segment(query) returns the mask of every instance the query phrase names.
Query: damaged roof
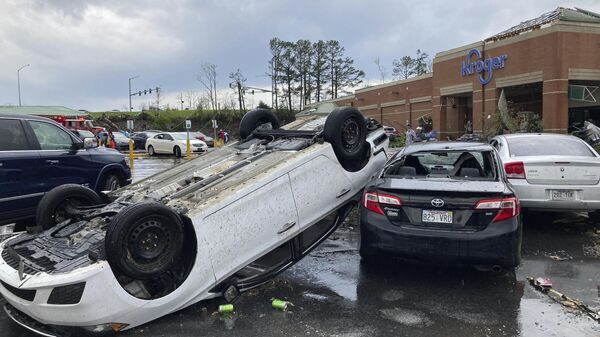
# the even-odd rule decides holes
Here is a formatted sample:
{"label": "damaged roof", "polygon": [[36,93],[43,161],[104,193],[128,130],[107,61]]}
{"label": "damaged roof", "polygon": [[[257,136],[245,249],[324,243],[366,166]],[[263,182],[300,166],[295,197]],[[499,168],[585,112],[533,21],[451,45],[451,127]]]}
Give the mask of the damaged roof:
{"label": "damaged roof", "polygon": [[493,41],[497,41],[531,31],[543,28],[553,23],[561,21],[573,22],[592,23],[600,24],[600,14],[590,11],[575,7],[575,9],[559,7],[554,10],[543,14],[536,18],[524,21],[519,24],[512,27],[486,39],[485,42]]}

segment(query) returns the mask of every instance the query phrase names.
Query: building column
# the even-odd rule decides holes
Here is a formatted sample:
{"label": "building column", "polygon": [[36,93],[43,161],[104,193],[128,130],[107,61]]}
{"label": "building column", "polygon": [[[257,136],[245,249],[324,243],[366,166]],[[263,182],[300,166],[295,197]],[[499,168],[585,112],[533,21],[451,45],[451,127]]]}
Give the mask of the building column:
{"label": "building column", "polygon": [[545,132],[560,133],[567,133],[568,127],[568,79],[561,80],[545,81],[543,83],[542,114],[543,126]]}
{"label": "building column", "polygon": [[431,116],[433,120],[433,127],[438,133],[438,139],[443,140],[446,136],[447,126],[446,117],[447,119],[446,112],[446,101],[445,97],[438,96],[434,96],[431,103],[432,105],[432,112]]}
{"label": "building column", "polygon": [[489,84],[489,88],[484,88],[483,103],[483,113],[482,111],[483,119],[483,124],[482,128],[485,128],[485,124],[487,120],[488,115],[492,115],[497,112],[498,102],[499,96],[498,91],[495,87],[491,87]]}
{"label": "building column", "polygon": [[485,116],[484,115],[483,91],[479,85],[478,89],[473,91],[472,97],[472,101],[473,133],[483,133],[484,121]]}

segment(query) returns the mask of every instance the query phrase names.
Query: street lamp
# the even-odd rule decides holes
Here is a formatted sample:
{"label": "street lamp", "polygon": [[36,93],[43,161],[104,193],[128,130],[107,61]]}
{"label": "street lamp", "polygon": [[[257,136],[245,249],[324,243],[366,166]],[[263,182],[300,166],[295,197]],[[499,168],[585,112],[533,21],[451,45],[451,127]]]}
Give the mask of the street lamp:
{"label": "street lamp", "polygon": [[20,71],[24,68],[30,66],[30,64],[27,64],[22,66],[17,70],[18,80],[18,96],[19,106],[21,106],[21,98],[20,81]]}
{"label": "street lamp", "polygon": [[128,79],[129,85],[129,109],[130,113],[132,111],[131,94],[131,80],[139,77],[141,76],[137,75]]}

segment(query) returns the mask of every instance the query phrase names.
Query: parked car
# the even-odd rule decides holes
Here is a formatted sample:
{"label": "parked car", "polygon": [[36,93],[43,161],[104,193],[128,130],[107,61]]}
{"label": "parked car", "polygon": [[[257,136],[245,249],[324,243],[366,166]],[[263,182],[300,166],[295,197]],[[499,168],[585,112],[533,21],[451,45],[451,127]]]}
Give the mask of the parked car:
{"label": "parked car", "polygon": [[134,149],[146,149],[145,144],[147,139],[152,137],[156,135],[157,134],[156,132],[148,131],[145,131],[141,132],[136,132],[131,135],[131,138],[134,142]]}
{"label": "parked car", "polygon": [[110,149],[98,148],[96,138],[86,138],[82,140],[61,125],[47,118],[35,116],[0,114],[0,134],[4,138],[0,144],[0,225],[15,222],[26,222],[35,217],[36,207],[44,194],[55,187],[65,184],[77,184],[87,186],[96,191],[111,190],[131,183],[130,172],[123,155]]}
{"label": "parked car", "polygon": [[96,138],[96,137],[93,132],[92,132],[88,130],[74,129],[69,130],[72,132],[82,140],[86,138]]}
{"label": "parked car", "polygon": [[367,263],[381,256],[396,255],[403,257],[440,262],[453,262],[483,266],[496,269],[500,267],[516,267],[520,261],[520,249],[522,232],[518,201],[502,170],[500,159],[491,145],[479,143],[437,142],[411,145],[398,152],[386,165],[376,179],[365,187],[360,212],[361,235],[360,255]]}
{"label": "parked car", "polygon": [[[154,156],[156,154],[173,154],[177,157],[180,157],[186,153],[187,141],[187,133],[170,132],[172,133],[161,133],[157,134],[153,137],[146,140],[146,150],[150,156]],[[190,137],[191,152],[202,152],[206,151],[208,147],[205,142]]]}
{"label": "parked car", "polygon": [[524,209],[549,211],[587,211],[593,221],[600,222],[600,159],[598,153],[586,142],[576,137],[568,135],[540,133],[542,134],[514,134],[498,136],[492,139],[490,143],[497,149],[502,161],[509,181],[515,190]]}
{"label": "parked car", "polygon": [[120,132],[112,132],[113,135],[115,143],[115,148],[120,151],[128,151],[129,149],[129,139],[124,133]]}
{"label": "parked car", "polygon": [[193,133],[193,137],[204,142],[210,147],[214,147],[214,140],[212,137],[208,136],[200,131],[195,131],[197,132],[190,132],[191,136]]}
{"label": "parked car", "polygon": [[393,141],[399,134],[397,130],[393,127],[389,126],[384,126],[384,129],[388,137]]}
{"label": "parked car", "polygon": [[[360,199],[362,188],[385,165],[388,139],[383,130],[366,121],[359,111],[351,107],[343,107],[329,114],[304,116],[280,129],[276,116],[268,110],[258,109],[245,114],[240,124],[241,141],[221,148],[111,193],[96,207],[65,209],[65,221],[58,222],[47,219],[37,225],[47,229],[39,233],[9,239],[0,245],[0,292],[7,302],[6,311],[10,317],[34,330],[42,330],[41,324],[51,324],[55,330],[62,326],[79,327],[93,332],[118,331],[135,327],[203,300],[222,295],[230,302],[242,292],[263,284],[304,257],[337,228]],[[46,198],[53,203],[65,200],[59,191]],[[55,209],[48,207],[38,211],[44,214],[54,214]],[[88,195],[94,192],[77,185],[79,191]]]}

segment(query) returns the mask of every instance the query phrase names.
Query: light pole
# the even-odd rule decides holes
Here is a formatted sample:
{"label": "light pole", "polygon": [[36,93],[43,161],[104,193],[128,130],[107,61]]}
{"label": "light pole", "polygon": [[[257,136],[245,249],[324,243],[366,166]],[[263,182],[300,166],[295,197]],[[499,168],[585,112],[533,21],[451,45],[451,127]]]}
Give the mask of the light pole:
{"label": "light pole", "polygon": [[24,68],[30,66],[30,64],[27,64],[22,66],[17,70],[18,80],[18,96],[19,106],[21,106],[21,98],[20,81],[20,71]]}
{"label": "light pole", "polygon": [[129,85],[129,112],[133,111],[132,110],[131,95],[131,80],[139,77],[141,76],[137,75],[128,79]]}

